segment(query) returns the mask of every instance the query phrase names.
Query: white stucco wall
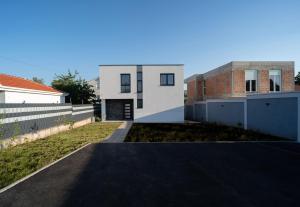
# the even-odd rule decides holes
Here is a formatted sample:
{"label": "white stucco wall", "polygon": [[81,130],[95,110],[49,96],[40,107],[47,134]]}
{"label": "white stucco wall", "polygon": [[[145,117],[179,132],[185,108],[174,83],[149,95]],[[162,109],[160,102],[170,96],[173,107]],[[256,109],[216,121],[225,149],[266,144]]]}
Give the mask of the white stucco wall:
{"label": "white stucco wall", "polygon": [[64,98],[61,98],[63,97],[59,95],[41,94],[35,93],[21,92],[9,91],[5,91],[5,101],[4,103],[45,103],[64,103]]}
{"label": "white stucco wall", "polygon": [[0,91],[0,103],[5,103],[5,95],[4,91]]}
{"label": "white stucco wall", "polygon": [[[134,122],[184,122],[184,88],[183,69],[183,65],[142,65],[143,79],[143,108],[139,109],[137,107],[137,82],[136,80],[137,66],[131,65],[133,66],[100,66],[100,87],[101,89],[100,96],[102,100],[109,99],[134,99]],[[131,73],[131,93],[120,93],[120,73]],[[175,73],[175,86],[160,86],[160,73]]]}

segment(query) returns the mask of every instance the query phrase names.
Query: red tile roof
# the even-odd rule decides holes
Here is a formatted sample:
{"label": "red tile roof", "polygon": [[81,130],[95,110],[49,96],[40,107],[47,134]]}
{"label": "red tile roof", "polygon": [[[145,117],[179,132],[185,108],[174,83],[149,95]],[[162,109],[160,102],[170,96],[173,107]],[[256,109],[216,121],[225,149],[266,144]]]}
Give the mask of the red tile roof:
{"label": "red tile roof", "polygon": [[56,90],[53,88],[36,82],[22,78],[4,74],[0,74],[0,85],[8,87],[20,88],[25,89],[37,90],[41,91],[52,92],[61,93],[60,91]]}

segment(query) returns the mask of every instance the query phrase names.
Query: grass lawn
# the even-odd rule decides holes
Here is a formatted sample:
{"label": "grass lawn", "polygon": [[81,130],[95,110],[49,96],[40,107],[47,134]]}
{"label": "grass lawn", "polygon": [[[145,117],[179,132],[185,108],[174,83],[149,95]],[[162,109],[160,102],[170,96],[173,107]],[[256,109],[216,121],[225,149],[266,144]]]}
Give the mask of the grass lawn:
{"label": "grass lawn", "polygon": [[19,179],[58,159],[86,144],[99,142],[114,131],[121,123],[105,123],[97,122],[90,124],[64,132],[63,132],[38,140],[2,150],[0,152],[0,189]]}
{"label": "grass lawn", "polygon": [[239,128],[205,123],[168,124],[137,124],[137,123],[132,126],[124,142],[170,142],[177,141],[175,142],[188,141],[248,141],[252,140],[259,141],[282,140],[286,139],[263,134],[256,132]]}

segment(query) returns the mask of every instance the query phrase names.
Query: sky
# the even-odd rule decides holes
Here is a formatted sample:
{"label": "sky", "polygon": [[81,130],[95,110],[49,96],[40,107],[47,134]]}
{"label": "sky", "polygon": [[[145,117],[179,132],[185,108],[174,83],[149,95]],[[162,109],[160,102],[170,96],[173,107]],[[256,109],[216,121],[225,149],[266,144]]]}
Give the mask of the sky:
{"label": "sky", "polygon": [[202,73],[231,61],[272,60],[282,60],[295,61],[295,68],[296,72],[300,71],[300,1],[296,0],[178,0],[72,0],[38,0],[34,1],[26,0],[0,0],[0,72],[26,78],[38,77],[44,79],[50,85],[55,75],[77,70],[82,77],[88,80],[99,76],[99,64],[185,64],[185,77],[198,73]]}

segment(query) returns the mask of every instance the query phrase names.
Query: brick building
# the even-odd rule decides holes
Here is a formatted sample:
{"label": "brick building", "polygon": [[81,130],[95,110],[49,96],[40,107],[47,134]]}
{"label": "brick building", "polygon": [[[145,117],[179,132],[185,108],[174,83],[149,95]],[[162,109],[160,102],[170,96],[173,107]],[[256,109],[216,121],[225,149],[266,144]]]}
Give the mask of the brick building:
{"label": "brick building", "polygon": [[208,99],[224,98],[243,97],[250,93],[286,92],[295,90],[294,77],[294,61],[234,61],[202,74],[196,74],[186,79],[185,82],[187,85],[187,104],[192,103],[195,101],[202,101]]}

